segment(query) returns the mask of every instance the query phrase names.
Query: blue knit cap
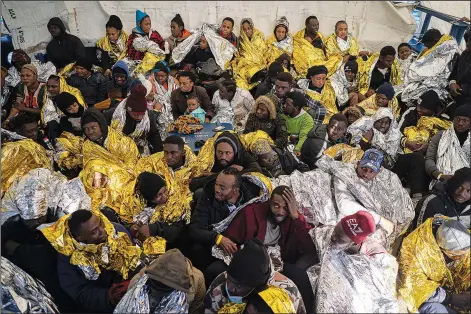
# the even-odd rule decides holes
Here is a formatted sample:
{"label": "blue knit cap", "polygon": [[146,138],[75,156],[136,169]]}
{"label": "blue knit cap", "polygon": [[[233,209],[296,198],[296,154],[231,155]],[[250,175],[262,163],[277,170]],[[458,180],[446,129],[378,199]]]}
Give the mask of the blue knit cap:
{"label": "blue knit cap", "polygon": [[144,33],[142,29],[140,28],[139,23],[147,16],[149,15],[144,12],[139,10],[136,10],[136,28],[140,33]]}

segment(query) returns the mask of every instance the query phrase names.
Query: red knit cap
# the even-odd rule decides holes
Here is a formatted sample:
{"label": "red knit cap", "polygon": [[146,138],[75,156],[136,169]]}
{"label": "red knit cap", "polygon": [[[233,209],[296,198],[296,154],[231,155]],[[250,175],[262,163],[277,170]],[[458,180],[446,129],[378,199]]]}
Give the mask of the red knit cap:
{"label": "red knit cap", "polygon": [[138,84],[132,87],[130,95],[127,97],[126,104],[127,107],[130,108],[133,113],[140,113],[144,114],[147,110],[147,106],[146,95],[147,91],[145,87],[141,84]]}
{"label": "red knit cap", "polygon": [[373,216],[369,213],[365,211],[358,211],[357,213],[343,217],[340,222],[345,233],[353,242],[357,244],[361,244],[366,238],[376,230],[375,222]]}

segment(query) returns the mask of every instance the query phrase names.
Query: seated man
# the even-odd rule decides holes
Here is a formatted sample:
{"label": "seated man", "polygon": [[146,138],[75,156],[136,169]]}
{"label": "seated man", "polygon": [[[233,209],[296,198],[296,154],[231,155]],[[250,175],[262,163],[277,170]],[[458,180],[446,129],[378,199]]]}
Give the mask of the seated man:
{"label": "seated man", "polygon": [[[204,301],[205,313],[217,313],[228,303],[236,304],[242,306],[254,295],[267,288],[267,285],[274,286],[281,288],[287,292],[297,314],[306,313],[303,300],[297,288],[293,282],[279,273],[273,270],[270,262],[270,258],[266,249],[261,241],[257,239],[252,239],[244,243],[243,247],[235,253],[228,267],[227,272],[222,273],[210,284]],[[274,277],[270,277],[272,272],[274,272]]]}
{"label": "seated man", "polygon": [[295,85],[292,75],[286,72],[280,72],[276,77],[276,79],[272,89],[266,96],[273,96],[276,101],[275,104],[277,114],[283,114],[283,106],[285,102],[287,93],[293,90],[293,88]]}
{"label": "seated man", "polygon": [[266,76],[259,85],[256,86],[256,90],[254,98],[257,99],[261,96],[267,94],[271,92],[277,79],[277,75],[284,72],[283,66],[281,63],[277,62],[272,62],[268,67],[267,75]]}
{"label": "seated man", "polygon": [[[204,146],[197,157],[202,160],[207,157],[214,161],[210,170],[204,174],[191,180],[190,188],[193,192],[203,187],[208,182],[212,180],[223,170],[232,167],[244,173],[251,172],[260,172],[261,168],[253,156],[244,149],[237,135],[228,131],[224,131],[217,137],[212,146],[207,149]],[[213,157],[205,156],[211,154]]]}
{"label": "seated man", "polygon": [[309,171],[309,167],[304,163],[300,161],[289,151],[270,145],[269,141],[264,139],[259,139],[254,144],[251,150],[251,154],[255,156],[261,168],[261,173],[270,178],[276,178],[282,175],[289,175],[296,170],[303,172]]}
{"label": "seated man", "polygon": [[289,133],[289,143],[294,145],[294,151],[296,154],[300,154],[302,146],[307,137],[307,134],[314,128],[314,122],[312,117],[302,108],[306,106],[306,99],[302,93],[295,91],[286,93],[286,100],[283,109],[284,114],[281,116],[286,120],[288,135]]}
{"label": "seated man", "polygon": [[469,312],[471,303],[470,284],[470,233],[460,222],[443,216],[429,218],[403,240],[399,258],[399,275],[398,292],[404,300],[409,312],[422,313],[448,313]]}
{"label": "seated man", "polygon": [[45,149],[51,151],[55,149],[53,145],[44,134],[42,130],[39,127],[38,122],[38,116],[33,115],[29,114],[20,114],[12,119],[11,125],[13,126],[13,131],[19,135],[32,140],[41,145]]}
{"label": "seated man", "polygon": [[343,114],[337,113],[330,118],[328,125],[318,125],[307,134],[307,138],[302,147],[301,152],[301,160],[308,165],[311,170],[317,168],[315,164],[317,161],[323,154],[326,149],[334,145],[345,141],[344,137],[348,126],[348,120]]}
{"label": "seated man", "polygon": [[219,89],[214,94],[212,101],[216,113],[210,123],[231,123],[236,131],[240,133],[244,130],[247,120],[249,114],[252,110],[255,101],[249,91],[239,88],[232,79],[226,79],[219,84]]}
{"label": "seated man", "polygon": [[398,120],[400,116],[400,109],[397,98],[394,96],[395,92],[394,87],[390,83],[386,82],[377,88],[374,94],[356,105],[364,110],[366,116],[370,116],[374,115],[378,108],[382,108],[387,107],[391,109],[393,113],[395,120]]}
{"label": "seated man", "polygon": [[[75,309],[80,312],[111,312],[125,294],[130,280],[122,281],[132,277],[134,272],[137,271],[140,263],[139,258],[141,251],[138,247],[134,245],[127,230],[121,225],[111,223],[105,216],[86,210],[78,210],[70,215],[63,216],[53,225],[42,230],[43,234],[58,252],[58,272],[60,285],[66,292],[80,307]],[[76,260],[73,263],[72,257]]]}
{"label": "seated man", "polygon": [[120,313],[133,313],[142,311],[142,296],[147,297],[149,306],[146,310],[150,313],[167,313],[171,312],[186,313],[200,313],[203,309],[203,302],[206,290],[203,275],[199,270],[192,266],[190,261],[177,249],[173,249],[167,251],[149,264],[133,277],[129,285],[128,291],[116,307],[115,312]]}
{"label": "seated man", "polygon": [[132,79],[129,74],[129,69],[127,63],[122,60],[118,60],[113,66],[111,72],[111,80],[107,84],[107,92],[109,93],[112,89],[117,88],[121,89],[121,94],[126,97],[131,88]]}
{"label": "seated man", "polygon": [[237,36],[233,33],[234,21],[231,17],[227,17],[225,18],[224,18],[218,33],[219,35],[230,42],[234,47],[238,49],[239,47],[239,41]]}
{"label": "seated man", "polygon": [[447,182],[438,182],[433,188],[432,192],[421,200],[416,207],[416,216],[413,222],[413,229],[419,226],[429,218],[438,215],[446,216],[459,221],[467,228],[471,228],[470,217],[471,211],[469,210],[470,204],[471,176],[471,169],[467,167],[457,170],[455,173]]}
{"label": "seated man", "polygon": [[471,127],[471,105],[464,105],[456,109],[452,127],[445,131],[439,131],[430,141],[425,158],[425,169],[428,175],[434,179],[431,184],[432,186],[438,181],[445,181],[451,178],[457,170],[470,165],[470,143],[469,134]]}
{"label": "seated man", "polygon": [[93,107],[97,103],[101,102],[107,98],[107,85],[108,81],[104,75],[100,72],[96,72],[91,69],[93,65],[91,61],[86,58],[80,58],[75,64],[75,69],[76,73],[71,75],[67,81],[69,85],[70,85],[79,89],[86,103],[89,107]]}
{"label": "seated man", "polygon": [[272,139],[277,147],[281,149],[285,148],[287,144],[288,136],[286,124],[286,121],[277,114],[274,102],[270,97],[264,96],[260,96],[256,100],[251,112],[248,117],[243,133],[245,134],[261,130],[267,133]]}
{"label": "seated man", "polygon": [[455,64],[451,73],[448,79],[449,81],[449,89],[452,96],[455,101],[457,106],[471,103],[471,84],[469,78],[470,72],[469,65],[468,67],[465,65],[469,64],[471,56],[471,30],[468,28],[467,32],[464,35],[464,39],[466,43],[466,48],[459,57]]}
{"label": "seated man", "polygon": [[242,177],[240,172],[235,168],[229,167],[221,171],[217,177],[206,184],[194,210],[189,227],[189,236],[193,243],[191,250],[190,257],[194,265],[199,269],[203,271],[215,260],[211,255],[211,248],[216,244],[233,252],[237,251],[237,246],[233,241],[226,237],[222,237],[214,229],[214,225],[226,220],[236,210],[240,209],[255,198],[259,197],[261,187],[256,184],[251,182],[248,178]]}
{"label": "seated man", "polygon": [[171,93],[170,102],[172,107],[172,111],[174,119],[175,120],[186,112],[187,108],[187,97],[191,94],[195,94],[200,101],[201,106],[206,112],[206,118],[205,122],[207,123],[211,120],[214,115],[214,107],[206,91],[203,87],[199,86],[195,86],[195,82],[196,78],[192,72],[184,72],[179,73],[178,79],[180,87]]}
{"label": "seated man", "polygon": [[110,127],[122,132],[134,140],[138,148],[141,155],[149,155],[161,151],[163,147],[160,135],[157,128],[155,114],[153,110],[148,110],[147,106],[146,95],[147,91],[143,84],[136,84],[133,87],[129,96],[116,107],[108,110],[103,113]]}
{"label": "seated man", "polygon": [[[261,203],[250,204],[240,211],[227,228],[221,235],[233,241],[239,247],[254,236],[261,241],[267,247],[279,245],[283,267],[282,274],[293,280],[301,293],[308,313],[313,312],[314,296],[305,270],[318,261],[314,244],[309,234],[310,227],[303,216],[299,211],[293,192],[286,186],[280,185],[273,190],[269,201]],[[226,264],[221,260],[216,260],[206,271],[217,268],[219,273],[227,269]],[[227,251],[222,247],[226,255],[232,255],[231,249]]]}
{"label": "seated man", "polygon": [[[384,231],[377,230],[375,233],[375,238],[379,237],[382,245],[389,248],[390,243],[388,239],[394,240],[408,225],[412,221],[414,214],[413,204],[411,198],[404,189],[397,175],[382,167],[381,165],[384,158],[382,153],[376,149],[368,149],[358,163],[345,163],[332,160],[326,156],[322,157],[316,164],[322,170],[332,175],[335,201],[338,209],[338,217],[341,218],[361,210],[369,212],[374,218],[375,224],[380,226]],[[385,233],[386,238],[383,238]]]}

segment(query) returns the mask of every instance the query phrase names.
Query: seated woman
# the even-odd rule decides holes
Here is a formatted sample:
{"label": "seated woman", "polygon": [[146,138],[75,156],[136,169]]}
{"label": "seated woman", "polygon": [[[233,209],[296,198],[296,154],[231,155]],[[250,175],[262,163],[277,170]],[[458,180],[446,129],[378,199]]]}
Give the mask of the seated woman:
{"label": "seated woman", "polygon": [[296,69],[300,76],[304,76],[307,74],[307,70],[314,65],[316,65],[320,62],[326,61],[324,50],[324,38],[319,31],[319,22],[315,16],[309,16],[305,22],[305,27],[294,35],[294,41],[293,62]]}
{"label": "seated woman", "polygon": [[57,96],[56,95],[55,101],[58,107],[63,114],[60,118],[59,127],[59,135],[63,132],[67,132],[71,133],[76,136],[82,136],[83,132],[81,126],[81,117],[85,109],[84,107],[80,105],[76,97],[68,92],[63,92]]}
{"label": "seated woman", "polygon": [[356,40],[352,35],[348,33],[348,26],[346,22],[342,20],[343,21],[338,21],[335,25],[335,32],[326,38],[325,43],[325,49],[327,58],[329,58],[333,55],[339,53],[342,55],[344,62],[348,61],[351,56],[367,55],[369,53],[362,51],[360,54],[358,44]]}
{"label": "seated woman", "polygon": [[335,73],[331,77],[331,83],[336,95],[337,99],[338,105],[342,110],[350,106],[354,106],[366,99],[366,97],[359,92],[358,87],[358,81],[359,77],[358,72],[358,64],[355,57],[352,57],[349,61],[345,62],[343,66],[339,67]]}
{"label": "seated woman", "polygon": [[266,68],[266,57],[267,47],[264,34],[254,27],[254,24],[250,18],[245,18],[241,20],[239,49],[232,63],[232,68],[235,78],[238,87],[248,90],[251,90],[260,83],[263,78],[264,71]]}
{"label": "seated woman", "polygon": [[78,59],[75,65],[75,69],[76,73],[70,76],[67,81],[68,84],[78,89],[82,95],[84,99],[86,104],[91,107],[107,98],[107,86],[108,82],[105,76],[101,72],[97,72],[92,70],[92,61],[86,58]]}
{"label": "seated woman", "polygon": [[292,36],[289,33],[289,24],[285,16],[284,16],[277,20],[273,33],[267,40],[268,49],[267,56],[267,65],[268,65],[275,61],[282,53],[287,53],[292,56],[294,48],[294,44]]}
{"label": "seated woman", "polygon": [[111,15],[106,25],[106,32],[105,36],[97,41],[96,46],[96,54],[102,68],[106,77],[111,77],[113,64],[127,56],[127,48],[128,34],[122,30],[123,26],[119,17],[115,15]]}
{"label": "seated woman", "polygon": [[277,115],[275,105],[272,99],[266,96],[260,96],[256,100],[251,112],[248,117],[243,134],[254,132],[258,130],[266,132],[274,142],[277,147],[282,149],[286,147],[288,140],[288,136],[286,122],[283,118]]}
{"label": "seated woman", "polygon": [[151,19],[147,14],[139,10],[136,10],[136,26],[132,31],[132,33],[129,37],[127,44],[128,51],[126,56],[131,60],[141,61],[134,71],[136,73],[146,73],[152,69],[156,62],[163,60],[167,52],[166,46],[168,46],[157,31],[151,28]]}
{"label": "seated woman", "polygon": [[[170,52],[192,34],[186,29],[183,21],[180,15],[181,14],[176,14],[174,18],[172,18],[170,25],[171,34],[166,40],[167,43],[168,41],[169,50]],[[173,65],[171,60],[169,64]]]}
{"label": "seated woman", "polygon": [[397,98],[393,95],[395,94],[394,89],[392,85],[388,83],[383,83],[376,91],[375,93],[363,101],[356,106],[363,108],[366,116],[372,116],[379,108],[384,107],[389,107],[392,111],[396,120],[398,120],[400,116],[400,109]]}

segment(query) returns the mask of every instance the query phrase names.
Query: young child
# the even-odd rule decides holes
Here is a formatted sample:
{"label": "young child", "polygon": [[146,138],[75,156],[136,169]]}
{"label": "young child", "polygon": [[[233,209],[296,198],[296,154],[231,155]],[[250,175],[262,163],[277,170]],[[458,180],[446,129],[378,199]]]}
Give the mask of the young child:
{"label": "young child", "polygon": [[199,98],[195,95],[190,95],[187,99],[187,108],[184,114],[186,115],[190,115],[199,119],[201,121],[202,125],[205,121],[206,112],[200,106],[200,102]]}
{"label": "young child", "polygon": [[411,46],[407,43],[401,43],[398,47],[398,63],[400,68],[401,80],[403,81],[412,62],[417,58],[417,54],[412,50]]}

